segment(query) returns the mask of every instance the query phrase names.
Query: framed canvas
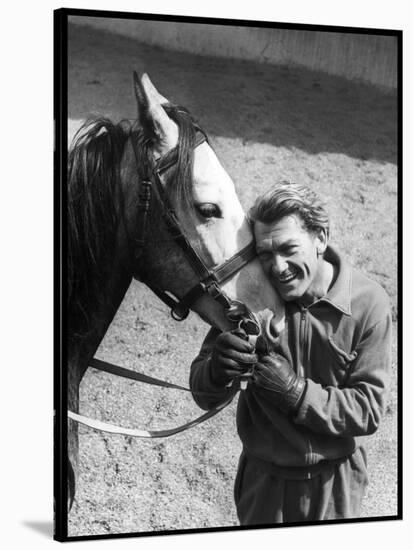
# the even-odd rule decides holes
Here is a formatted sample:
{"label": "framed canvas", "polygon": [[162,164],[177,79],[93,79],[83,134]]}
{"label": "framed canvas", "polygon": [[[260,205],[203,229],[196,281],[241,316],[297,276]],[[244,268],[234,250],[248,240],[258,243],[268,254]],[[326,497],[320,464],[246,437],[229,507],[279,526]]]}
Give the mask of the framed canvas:
{"label": "framed canvas", "polygon": [[[326,26],[67,9],[54,12],[55,158],[56,299],[54,484],[55,488],[55,540],[64,541],[401,519],[400,392],[398,309],[401,235],[401,86],[402,33],[398,30]],[[300,214],[285,213],[278,219],[262,218],[252,206],[276,188],[300,191],[302,186],[311,189],[329,216],[329,226],[308,226]],[[284,242],[271,224],[292,218],[297,232]]]}

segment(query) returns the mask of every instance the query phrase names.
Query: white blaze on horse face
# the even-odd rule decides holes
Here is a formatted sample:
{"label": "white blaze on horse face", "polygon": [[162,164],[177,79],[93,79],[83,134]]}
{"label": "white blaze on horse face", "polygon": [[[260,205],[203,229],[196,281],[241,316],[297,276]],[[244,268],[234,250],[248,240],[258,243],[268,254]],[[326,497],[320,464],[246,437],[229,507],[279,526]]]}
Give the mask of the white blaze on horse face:
{"label": "white blaze on horse face", "polygon": [[[201,245],[205,247],[205,253],[211,256],[205,260],[212,265],[218,265],[230,257],[237,251],[249,243],[252,239],[251,233],[245,225],[245,214],[236,194],[234,185],[230,177],[223,168],[211,147],[207,143],[203,143],[194,150],[193,185],[193,200],[198,213],[199,223],[196,228],[198,235],[201,240]],[[202,216],[202,208],[206,204],[216,208],[216,214],[209,217]]]}

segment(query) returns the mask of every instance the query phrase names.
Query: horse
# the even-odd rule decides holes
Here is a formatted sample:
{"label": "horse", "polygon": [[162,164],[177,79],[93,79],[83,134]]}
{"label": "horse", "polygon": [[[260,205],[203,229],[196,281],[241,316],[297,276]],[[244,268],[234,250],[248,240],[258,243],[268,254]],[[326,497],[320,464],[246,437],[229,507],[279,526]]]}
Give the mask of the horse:
{"label": "horse", "polygon": [[[69,150],[67,180],[67,407],[73,412],[79,411],[79,386],[86,370],[117,311],[133,278],[144,282],[171,307],[173,316],[179,320],[184,319],[189,309],[195,311],[205,322],[222,330],[232,329],[239,319],[228,314],[232,307],[245,304],[247,311],[257,319],[268,341],[275,340],[283,321],[283,308],[279,298],[264,274],[255,254],[252,233],[230,177],[221,165],[204,131],[185,107],[173,104],[158,92],[146,73],[140,77],[134,71],[133,83],[138,113],[136,120],[115,123],[104,117],[95,117],[86,121],[76,134]],[[68,418],[67,431],[67,445],[68,505],[70,510],[75,494],[75,481],[78,468],[78,424]]]}

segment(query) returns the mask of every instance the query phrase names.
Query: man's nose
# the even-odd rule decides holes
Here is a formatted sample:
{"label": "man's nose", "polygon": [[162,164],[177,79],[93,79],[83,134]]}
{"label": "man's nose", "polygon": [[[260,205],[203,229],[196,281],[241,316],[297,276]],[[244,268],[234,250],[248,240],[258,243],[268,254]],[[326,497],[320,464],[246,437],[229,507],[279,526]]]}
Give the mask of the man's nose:
{"label": "man's nose", "polygon": [[272,271],[274,275],[278,276],[284,272],[288,267],[286,260],[283,256],[278,254],[274,254],[272,261],[271,270]]}

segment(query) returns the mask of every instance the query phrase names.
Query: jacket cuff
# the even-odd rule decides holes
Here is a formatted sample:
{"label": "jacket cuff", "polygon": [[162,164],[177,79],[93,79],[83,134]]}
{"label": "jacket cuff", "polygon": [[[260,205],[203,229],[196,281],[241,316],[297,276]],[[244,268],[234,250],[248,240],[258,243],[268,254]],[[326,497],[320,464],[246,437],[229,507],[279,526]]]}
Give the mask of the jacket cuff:
{"label": "jacket cuff", "polygon": [[311,408],[311,403],[320,402],[320,392],[321,386],[310,379],[306,379],[306,385],[301,401],[298,406],[295,416],[295,422],[301,424],[305,424],[305,423],[310,406]]}

